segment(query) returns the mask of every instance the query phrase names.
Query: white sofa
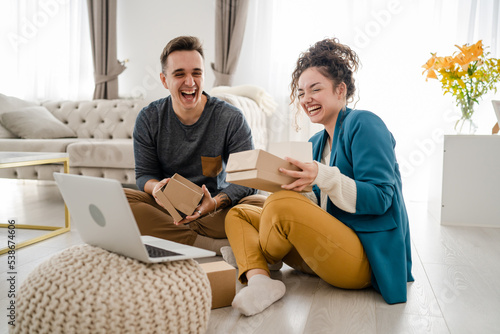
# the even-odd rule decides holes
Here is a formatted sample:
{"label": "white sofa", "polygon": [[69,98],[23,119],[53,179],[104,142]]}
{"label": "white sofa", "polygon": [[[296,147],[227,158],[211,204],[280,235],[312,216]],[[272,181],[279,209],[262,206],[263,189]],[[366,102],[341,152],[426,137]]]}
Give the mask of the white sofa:
{"label": "white sofa", "polygon": [[[69,154],[70,173],[116,179],[123,184],[135,184],[134,160],[132,134],[137,114],[148,103],[142,100],[104,100],[82,101],[55,101],[38,104],[17,99],[0,94],[0,124],[0,151],[43,152],[65,152]],[[267,116],[260,102],[247,97],[230,94],[222,90],[214,95],[238,107],[244,114],[252,130],[256,148],[267,149]],[[53,171],[62,171],[62,165],[42,165],[36,166],[0,169],[0,178],[52,180]]]}
{"label": "white sofa", "polygon": [[[16,129],[15,134],[21,134],[25,138],[0,138],[0,151],[37,152],[65,152],[69,154],[70,168],[70,173],[84,175],[103,177],[116,179],[125,184],[135,184],[132,133],[137,115],[145,104],[141,101],[129,100],[95,100],[93,101],[66,101],[48,102],[40,104],[57,120],[51,119],[47,120],[43,119],[39,122],[45,121],[41,126],[59,121],[71,131],[65,135],[63,131],[53,134],[53,130],[46,134],[36,134],[23,133],[21,129]],[[51,180],[53,171],[62,171],[62,165],[39,165],[41,166],[19,167],[0,170],[0,177],[9,178]],[[0,121],[7,130],[11,129],[17,125],[7,124],[6,116],[16,116],[14,112],[4,113],[0,117]],[[21,108],[17,112],[29,111],[24,117],[30,117],[38,112],[45,113],[45,109],[31,108]],[[28,119],[19,119],[13,121],[35,127]]]}

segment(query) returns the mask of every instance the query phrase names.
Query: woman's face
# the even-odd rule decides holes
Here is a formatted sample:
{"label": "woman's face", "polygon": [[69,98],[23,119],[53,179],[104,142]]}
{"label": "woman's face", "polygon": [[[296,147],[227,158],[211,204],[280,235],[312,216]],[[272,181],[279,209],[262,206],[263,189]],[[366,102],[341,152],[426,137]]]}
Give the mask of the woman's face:
{"label": "woman's face", "polygon": [[338,85],[338,89],[334,92],[333,82],[318,71],[317,67],[310,67],[303,72],[299,78],[298,83],[298,96],[299,102],[305,112],[312,122],[321,124],[325,126],[334,124],[340,111],[345,103],[343,98],[342,89],[346,85]]}

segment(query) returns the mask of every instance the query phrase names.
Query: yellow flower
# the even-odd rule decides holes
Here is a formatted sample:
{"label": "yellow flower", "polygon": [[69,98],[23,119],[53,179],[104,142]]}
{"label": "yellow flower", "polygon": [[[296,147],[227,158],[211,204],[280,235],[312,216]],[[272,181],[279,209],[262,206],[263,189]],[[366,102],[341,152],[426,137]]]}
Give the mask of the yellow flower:
{"label": "yellow flower", "polygon": [[430,69],[427,74],[426,81],[429,78],[433,79],[437,79],[437,76],[434,70],[432,69]]}
{"label": "yellow flower", "polygon": [[457,105],[461,107],[464,117],[468,117],[472,116],[474,103],[478,103],[478,99],[490,90],[496,91],[496,84],[500,79],[500,59],[491,58],[487,58],[489,53],[484,54],[482,40],[480,40],[472,45],[466,44],[462,46],[454,45],[461,51],[456,51],[452,56],[438,57],[436,53],[431,53],[431,58],[422,66],[425,70],[421,73],[426,75],[426,82],[429,78],[439,80],[441,84],[444,94],[450,93],[455,98]]}
{"label": "yellow flower", "polygon": [[467,70],[469,66],[470,61],[466,56],[462,54],[458,54],[458,55],[454,57],[454,62],[458,64],[462,69],[463,70]]}
{"label": "yellow flower", "polygon": [[475,61],[479,59],[479,58],[483,53],[482,40],[480,40],[475,44],[468,46],[467,44],[461,47],[457,45],[454,45],[462,51],[454,56],[454,60],[464,71],[468,69],[470,63]]}
{"label": "yellow flower", "polygon": [[437,60],[438,68],[441,69],[448,69],[453,67],[454,65],[453,61],[453,57],[449,56],[445,56],[447,57],[438,57]]}
{"label": "yellow flower", "polygon": [[425,69],[422,73],[429,72],[427,73],[426,82],[428,78],[432,78],[437,79],[436,73],[435,72],[436,54],[432,54],[431,52],[432,56],[422,67]]}
{"label": "yellow flower", "polygon": [[457,45],[455,45],[456,47],[460,49],[462,53],[467,59],[471,59],[471,61],[475,61],[475,60],[479,59],[480,56],[483,55],[483,51],[482,40],[479,40],[478,42],[470,46],[467,45],[467,44],[461,47]]}

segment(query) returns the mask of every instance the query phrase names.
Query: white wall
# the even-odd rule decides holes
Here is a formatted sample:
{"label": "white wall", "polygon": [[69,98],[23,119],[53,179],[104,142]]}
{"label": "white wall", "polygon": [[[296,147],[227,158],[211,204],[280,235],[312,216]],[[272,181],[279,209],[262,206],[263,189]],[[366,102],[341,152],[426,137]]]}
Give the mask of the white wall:
{"label": "white wall", "polygon": [[192,35],[200,38],[204,46],[205,58],[205,90],[209,91],[213,85],[214,77],[210,64],[214,61],[215,55],[215,0],[193,0],[189,1],[167,0],[149,0],[145,1],[129,0],[119,0],[117,11],[117,47],[119,60],[129,60],[126,64],[127,69],[119,76],[119,95],[124,98],[142,97],[148,100],[155,100],[166,96],[170,93],[162,86],[159,76],[161,69],[159,58],[164,47],[171,39],[181,35]]}

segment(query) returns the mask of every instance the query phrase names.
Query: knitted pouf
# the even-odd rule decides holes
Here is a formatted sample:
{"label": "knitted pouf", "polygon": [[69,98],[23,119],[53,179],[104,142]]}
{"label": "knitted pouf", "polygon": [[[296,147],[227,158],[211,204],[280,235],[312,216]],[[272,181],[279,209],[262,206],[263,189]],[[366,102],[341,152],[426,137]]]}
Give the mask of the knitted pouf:
{"label": "knitted pouf", "polygon": [[209,279],[195,260],[186,260],[155,264],[148,264],[87,245],[78,245],[70,248],[54,256],[37,267],[21,285],[17,299],[17,313],[16,326],[11,329],[11,333],[140,333],[204,333],[207,327],[211,306],[211,293]]}

